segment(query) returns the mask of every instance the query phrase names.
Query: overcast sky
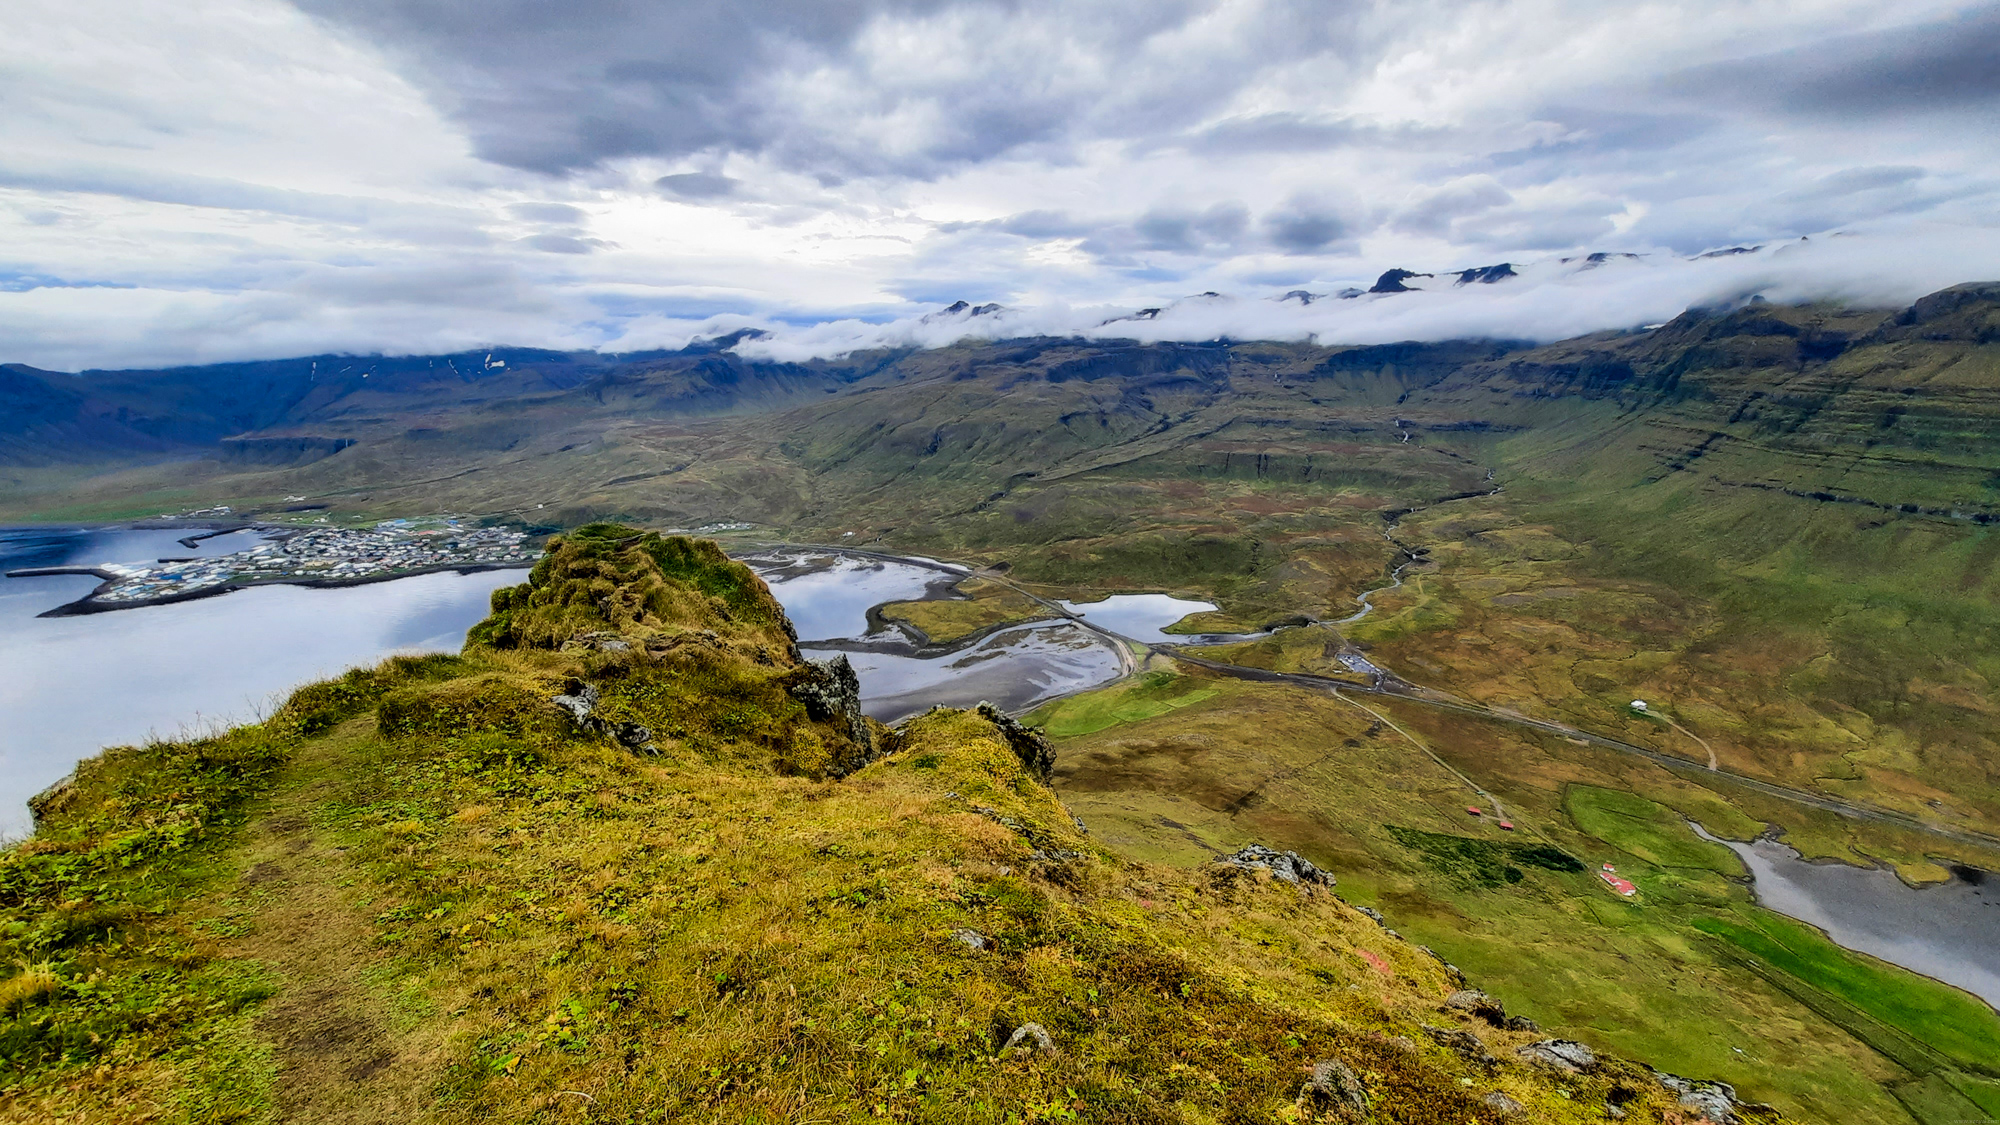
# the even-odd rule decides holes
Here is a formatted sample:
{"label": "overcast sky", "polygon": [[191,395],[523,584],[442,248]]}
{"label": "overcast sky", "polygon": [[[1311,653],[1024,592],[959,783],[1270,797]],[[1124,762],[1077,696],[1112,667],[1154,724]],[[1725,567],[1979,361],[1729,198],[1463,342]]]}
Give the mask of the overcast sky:
{"label": "overcast sky", "polygon": [[[919,318],[954,299],[1007,305],[1006,331],[1081,329],[1139,306],[1170,308],[1143,330],[1161,335],[1317,333],[1325,341],[1466,333],[1543,336],[1664,318],[1690,302],[1765,292],[1777,299],[1901,300],[1952,282],[2000,276],[2000,4],[1912,0],[1489,0],[703,0],[203,0],[11,0],[0,8],[0,359],[65,369],[287,355],[326,350],[434,351],[501,343],[624,349],[665,345],[744,322],[773,327],[772,354],[810,354],[896,337],[932,340],[964,331],[963,320]],[[1523,275],[1498,284],[1379,298],[1275,303],[1286,291],[1366,287],[1388,267],[1444,271],[1508,261]],[[1579,273],[1589,252],[1639,254]],[[1696,258],[1730,246],[1761,247],[1754,255]]]}

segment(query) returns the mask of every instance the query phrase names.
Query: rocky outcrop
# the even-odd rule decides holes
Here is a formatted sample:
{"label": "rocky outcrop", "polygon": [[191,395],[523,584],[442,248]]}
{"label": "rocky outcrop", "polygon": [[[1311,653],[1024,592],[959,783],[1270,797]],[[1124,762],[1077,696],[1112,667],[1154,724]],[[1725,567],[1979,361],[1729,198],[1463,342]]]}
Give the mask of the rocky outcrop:
{"label": "rocky outcrop", "polygon": [[1517,1048],[1517,1054],[1525,1060],[1547,1066],[1568,1074],[1580,1073],[1594,1068],[1597,1063],[1596,1057],[1589,1047],[1579,1042],[1561,1039],[1545,1039]]}
{"label": "rocky outcrop", "polygon": [[[1481,1019],[1496,1029],[1522,1031],[1539,1031],[1539,1025],[1527,1017],[1507,1015],[1501,1001],[1480,990],[1466,988],[1453,993],[1445,1001],[1446,1007]],[[1462,979],[1463,974],[1447,962],[1447,967]]]}
{"label": "rocky outcrop", "polygon": [[38,824],[67,806],[75,792],[75,772],[73,772],[28,798],[27,806],[34,821]]}
{"label": "rocky outcrop", "polygon": [[1660,1085],[1676,1096],[1681,1107],[1700,1114],[1715,1125],[1738,1125],[1743,1119],[1738,1111],[1752,1108],[1739,1101],[1734,1087],[1727,1083],[1716,1081],[1687,1079],[1676,1075],[1655,1071],[1655,1076]]}
{"label": "rocky outcrop", "polygon": [[1349,1120],[1366,1121],[1370,1118],[1368,1089],[1350,1066],[1339,1059],[1318,1061],[1312,1065],[1309,1079],[1301,1093],[1299,1104],[1320,1111],[1331,1111]]}
{"label": "rocky outcrop", "polygon": [[1484,1043],[1477,1035],[1462,1029],[1444,1028],[1426,1024],[1420,1029],[1434,1041],[1457,1054],[1468,1062],[1483,1067],[1497,1066],[1499,1060],[1488,1051]]}
{"label": "rocky outcrop", "polygon": [[1385,271],[1367,292],[1377,294],[1410,292],[1411,288],[1403,283],[1414,278],[1427,278],[1433,275],[1398,268]]}
{"label": "rocky outcrop", "polygon": [[611,721],[595,712],[601,696],[598,687],[572,677],[566,684],[564,692],[550,698],[551,702],[564,712],[577,728],[612,740],[630,750],[648,754],[657,753],[658,749],[653,743],[651,728],[635,723]]}
{"label": "rocky outcrop", "polygon": [[322,460],[356,444],[353,438],[342,437],[300,436],[253,437],[245,436],[223,438],[219,442],[219,461],[232,466],[271,467],[301,466]]}
{"label": "rocky outcrop", "polygon": [[1335,877],[1292,851],[1280,852],[1259,844],[1251,844],[1230,855],[1218,857],[1215,863],[1248,871],[1267,871],[1276,879],[1289,883],[1333,887],[1336,883]]}
{"label": "rocky outcrop", "polygon": [[863,753],[860,761],[853,762],[835,774],[840,777],[876,757],[874,738],[860,703],[858,677],[845,653],[830,658],[805,660],[800,676],[787,689],[791,696],[805,706],[809,717],[815,721],[830,723],[843,730]]}
{"label": "rocky outcrop", "polygon": [[1471,284],[1492,284],[1517,276],[1510,263],[1503,262],[1496,265],[1472,268],[1460,271],[1455,285],[1460,286]]}
{"label": "rocky outcrop", "polygon": [[1054,746],[1039,732],[1006,715],[990,702],[982,701],[976,707],[977,713],[995,726],[1019,760],[1033,775],[1046,784],[1051,779],[1055,762]]}

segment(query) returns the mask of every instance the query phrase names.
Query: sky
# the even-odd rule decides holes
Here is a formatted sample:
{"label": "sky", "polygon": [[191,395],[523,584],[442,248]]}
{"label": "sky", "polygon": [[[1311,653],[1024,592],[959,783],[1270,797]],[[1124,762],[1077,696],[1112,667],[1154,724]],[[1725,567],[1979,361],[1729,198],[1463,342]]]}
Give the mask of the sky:
{"label": "sky", "polygon": [[[773,0],[203,0],[11,0],[0,9],[0,360],[65,370],[347,352],[428,353],[500,344],[635,351],[752,325],[769,333],[742,350],[790,359],[878,345],[1045,332],[1189,339],[1270,337],[1358,343],[1468,335],[1542,339],[1661,321],[1694,304],[1817,299],[1889,306],[1956,282],[2000,279],[2000,3],[1855,0]],[[1409,292],[1340,298],[1394,268],[1417,271]],[[1515,276],[1462,286],[1452,272],[1505,262]],[[1003,307],[981,316],[938,311],[956,300]]]}

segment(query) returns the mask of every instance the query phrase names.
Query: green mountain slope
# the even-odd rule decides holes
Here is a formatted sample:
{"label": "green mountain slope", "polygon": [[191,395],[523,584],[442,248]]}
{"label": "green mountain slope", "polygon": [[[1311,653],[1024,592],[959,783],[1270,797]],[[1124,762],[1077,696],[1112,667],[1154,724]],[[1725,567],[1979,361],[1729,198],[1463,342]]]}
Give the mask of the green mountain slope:
{"label": "green mountain slope", "polygon": [[891,733],[851,718],[825,672],[800,661],[783,614],[757,579],[708,544],[597,524],[555,541],[528,585],[504,591],[462,656],[403,659],[300,690],[271,721],[204,740],[110,751],[38,804],[38,835],[0,856],[6,975],[0,983],[0,1118],[23,1121],[826,1121],[1473,1122],[1691,1119],[1675,1094],[1635,1063],[1552,1048],[1461,986],[1451,969],[1345,904],[1325,886],[1226,864],[1179,868],[1126,861],[1083,834],[1046,783],[1046,745],[1017,726],[966,712],[934,711]]}

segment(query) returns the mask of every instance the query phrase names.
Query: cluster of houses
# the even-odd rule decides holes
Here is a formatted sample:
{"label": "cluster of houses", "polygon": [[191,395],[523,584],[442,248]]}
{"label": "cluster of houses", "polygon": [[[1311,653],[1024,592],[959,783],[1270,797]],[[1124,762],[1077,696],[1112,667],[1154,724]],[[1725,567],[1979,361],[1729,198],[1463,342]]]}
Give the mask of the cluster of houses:
{"label": "cluster of houses", "polygon": [[361,530],[327,527],[300,531],[274,529],[270,537],[249,550],[207,558],[163,559],[151,564],[102,564],[94,569],[107,577],[107,585],[92,596],[91,601],[110,605],[140,603],[195,594],[234,584],[281,582],[367,581],[418,572],[463,568],[526,565],[534,560],[524,533],[503,528],[469,528],[452,521],[397,521]]}

